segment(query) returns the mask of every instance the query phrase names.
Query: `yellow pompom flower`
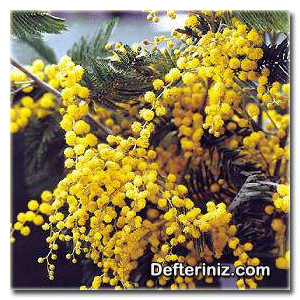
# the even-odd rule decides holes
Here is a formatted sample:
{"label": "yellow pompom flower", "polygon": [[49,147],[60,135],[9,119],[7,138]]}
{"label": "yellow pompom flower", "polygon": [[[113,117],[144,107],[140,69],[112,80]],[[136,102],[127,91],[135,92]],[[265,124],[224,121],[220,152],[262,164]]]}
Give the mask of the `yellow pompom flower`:
{"label": "yellow pompom flower", "polygon": [[181,77],[181,73],[179,69],[175,68],[172,68],[169,72],[169,73],[165,75],[165,78],[166,82],[172,82],[177,80]]}
{"label": "yellow pompom flower", "polygon": [[155,79],[153,82],[153,86],[155,90],[159,90],[164,86],[164,82],[160,79]]}
{"label": "yellow pompom flower", "polygon": [[38,210],[39,206],[39,205],[38,201],[34,200],[30,200],[27,205],[29,210],[34,211]]}
{"label": "yellow pompom flower", "polygon": [[33,98],[29,96],[26,96],[22,98],[21,101],[22,105],[25,107],[31,108],[34,104],[34,100]]}
{"label": "yellow pompom flower", "polygon": [[11,133],[15,133],[19,131],[20,127],[19,126],[16,122],[11,122],[10,125],[10,131]]}
{"label": "yellow pompom flower", "polygon": [[156,99],[155,94],[151,91],[149,91],[145,93],[144,98],[146,102],[153,103]]}
{"label": "yellow pompom flower", "polygon": [[40,59],[38,59],[34,61],[32,65],[34,73],[35,72],[42,71],[44,68],[44,62]]}
{"label": "yellow pompom flower", "polygon": [[289,264],[288,260],[284,257],[280,257],[276,258],[276,267],[279,269],[289,269]]}
{"label": "yellow pompom flower", "polygon": [[198,23],[198,19],[196,15],[192,14],[190,14],[186,20],[185,19],[184,25],[188,27],[195,27]]}
{"label": "yellow pompom flower", "polygon": [[20,234],[24,236],[28,236],[29,235],[31,231],[29,226],[25,226],[20,229]]}
{"label": "yellow pompom flower", "polygon": [[139,113],[142,118],[146,121],[150,121],[153,120],[154,116],[154,112],[152,110],[148,109],[142,109]]}
{"label": "yellow pompom flower", "polygon": [[76,134],[84,134],[89,132],[90,130],[90,125],[84,121],[82,120],[80,120],[76,122],[74,126],[74,130]]}
{"label": "yellow pompom flower", "polygon": [[50,191],[46,190],[42,192],[41,197],[42,201],[47,202],[49,202],[52,198],[52,193]]}

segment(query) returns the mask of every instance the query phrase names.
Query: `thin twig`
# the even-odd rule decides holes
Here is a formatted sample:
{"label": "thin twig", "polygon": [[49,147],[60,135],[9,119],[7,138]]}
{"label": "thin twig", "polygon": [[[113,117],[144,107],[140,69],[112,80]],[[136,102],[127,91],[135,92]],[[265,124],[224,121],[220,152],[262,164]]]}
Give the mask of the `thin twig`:
{"label": "thin twig", "polygon": [[[18,61],[13,58],[10,58],[10,61],[12,65],[20,70],[24,73],[29,77],[33,79],[35,83],[49,92],[54,95],[59,99],[62,97],[61,93],[43,81],[33,74],[26,68],[19,63]],[[90,113],[86,116],[96,124],[98,125],[100,129],[106,133],[107,135],[112,134],[112,132],[110,128],[108,128],[95,119]]]}
{"label": "thin twig", "polygon": [[[268,109],[265,104],[261,102],[246,89],[243,89],[243,90],[245,93],[246,94],[258,104],[264,111],[269,119],[272,123],[276,130],[278,130],[278,128],[276,124],[269,114],[268,111]],[[236,80],[238,84],[240,83],[241,85],[241,81],[237,80]]]}
{"label": "thin twig", "polygon": [[[271,117],[268,112],[268,110],[269,109],[265,108],[265,112],[269,119],[272,123],[276,130],[278,130],[278,128],[275,122]],[[263,106],[264,107],[265,107],[264,103]]]}
{"label": "thin twig", "polygon": [[26,88],[32,85],[30,84],[32,83],[29,83],[11,92],[11,95],[13,95]]}
{"label": "thin twig", "polygon": [[20,70],[35,81],[36,84],[45,89],[59,98],[61,98],[61,93],[43,81],[38,78],[38,77],[31,73],[28,69],[23,66],[16,60],[12,58],[10,58],[10,60],[11,64]]}
{"label": "thin twig", "polygon": [[95,119],[91,114],[92,113],[88,113],[87,117],[91,120],[96,124],[97,124],[98,127],[108,135],[111,135],[113,133],[111,129],[107,127]]}
{"label": "thin twig", "polygon": [[14,84],[18,85],[25,84],[34,83],[34,80],[28,80],[26,81],[14,82]]}

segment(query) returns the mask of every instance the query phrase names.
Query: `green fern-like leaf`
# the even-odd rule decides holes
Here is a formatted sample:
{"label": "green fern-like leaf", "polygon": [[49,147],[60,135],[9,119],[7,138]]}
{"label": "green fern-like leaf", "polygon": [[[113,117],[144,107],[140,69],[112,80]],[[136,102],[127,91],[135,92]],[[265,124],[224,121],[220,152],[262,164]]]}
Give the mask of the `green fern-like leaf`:
{"label": "green fern-like leaf", "polygon": [[42,34],[47,33],[52,33],[56,34],[61,32],[66,29],[65,20],[60,18],[55,17],[51,15],[46,11],[11,11],[11,34],[16,37],[22,40],[23,39],[29,36],[36,36],[41,37]]}
{"label": "green fern-like leaf", "polygon": [[[137,98],[153,88],[152,83],[154,79],[163,77],[172,68],[176,66],[176,57],[173,51],[163,51],[158,50],[149,52],[141,49],[133,49],[127,45],[123,45],[125,51],[114,51],[117,56],[104,58],[106,53],[104,48],[114,23],[110,23],[104,35],[100,33],[89,43],[85,38],[81,38],[81,42],[75,45],[68,53],[76,63],[80,63],[85,67],[86,71],[83,78],[82,83],[90,89],[90,98],[95,101],[98,105],[104,106],[114,110],[120,106],[120,103],[127,103],[134,104],[133,101],[138,102]],[[106,36],[105,40],[98,37]]]}
{"label": "green fern-like leaf", "polygon": [[262,32],[272,32],[272,31],[285,33],[289,32],[290,25],[289,12],[287,11],[261,11],[250,10],[248,11],[234,11],[233,15],[248,26],[256,29]]}
{"label": "green fern-like leaf", "polygon": [[[190,196],[198,207],[205,211],[206,208],[206,203],[212,200],[216,203],[223,201],[231,202],[238,191],[244,183],[250,173],[260,170],[250,161],[243,161],[243,157],[237,150],[233,150],[228,148],[216,145],[217,146],[211,146],[210,151],[210,155],[211,159],[209,164],[207,161],[202,161],[196,169],[192,169],[187,168],[187,172],[189,175],[188,180],[185,182],[191,194]],[[219,181],[219,179],[226,180],[227,184],[230,187],[223,189],[222,186],[217,193],[212,193],[210,190],[211,185]]]}
{"label": "green fern-like leaf", "polygon": [[116,18],[108,21],[105,31],[101,28],[97,31],[94,37],[89,40],[84,35],[80,38],[79,42],[75,43],[71,49],[67,53],[72,59],[76,64],[79,64],[86,68],[89,64],[91,58],[102,58],[108,55],[107,51],[105,51],[105,45],[107,44],[113,30],[118,20]]}
{"label": "green fern-like leaf", "polygon": [[289,46],[289,42],[287,38],[279,44],[265,44],[262,46],[264,55],[258,62],[257,70],[259,71],[265,67],[269,68],[270,72],[270,76],[268,77],[269,83],[274,83],[272,82],[278,81],[281,83],[287,83],[289,80],[289,67],[290,61]]}
{"label": "green fern-like leaf", "polygon": [[91,59],[90,67],[84,77],[84,83],[88,86],[91,91],[91,99],[95,101],[99,105],[108,107],[114,109],[118,108],[118,103],[127,102],[143,94],[152,87],[151,80],[143,77],[143,73],[131,68],[125,71],[115,69],[111,66],[109,61],[104,59]]}
{"label": "green fern-like leaf", "polygon": [[173,50],[166,50],[162,51],[158,50],[147,53],[145,54],[149,56],[149,62],[151,66],[155,69],[158,74],[158,77],[161,77],[169,72],[170,69],[176,67],[176,62],[178,57],[176,57]]}

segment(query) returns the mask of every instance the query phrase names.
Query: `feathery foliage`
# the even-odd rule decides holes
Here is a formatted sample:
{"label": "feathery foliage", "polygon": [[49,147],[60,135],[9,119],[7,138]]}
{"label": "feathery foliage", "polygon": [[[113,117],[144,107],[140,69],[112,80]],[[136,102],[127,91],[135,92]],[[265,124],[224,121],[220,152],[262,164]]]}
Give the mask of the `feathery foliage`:
{"label": "feathery foliage", "polygon": [[248,26],[256,29],[262,32],[272,32],[272,31],[285,33],[289,32],[290,23],[289,18],[289,11],[271,11],[273,10],[268,11],[256,10],[258,11],[252,10],[247,10],[245,11],[233,11],[233,15]]}
{"label": "feathery foliage", "polygon": [[102,58],[108,55],[108,53],[105,49],[105,45],[107,44],[112,32],[116,25],[118,20],[119,19],[115,18],[109,20],[107,24],[106,29],[99,28],[95,36],[90,39],[88,39],[84,36],[81,37],[79,41],[74,44],[73,46],[67,53],[72,59],[76,63],[81,65],[85,67],[89,66],[90,60],[92,58]]}
{"label": "feathery foliage", "polygon": [[[186,173],[190,175],[188,180],[185,180],[191,194],[190,196],[201,209],[206,210],[206,203],[212,199],[216,202],[225,201],[230,203],[251,173],[260,170],[251,161],[243,161],[243,156],[236,150],[230,149],[223,146],[214,146],[209,149],[210,161],[201,161],[196,169],[189,168]],[[216,193],[210,191],[211,184],[212,185],[220,180],[226,180],[227,184],[226,188],[220,187],[220,190]]]}
{"label": "feathery foliage", "polygon": [[118,107],[118,103],[127,102],[141,95],[147,91],[153,89],[152,83],[154,79],[158,78],[169,71],[173,67],[175,66],[174,53],[166,51],[163,53],[159,50],[151,52],[145,51],[133,51],[130,46],[124,45],[126,53],[115,51],[118,56],[118,60],[99,59],[91,58],[89,67],[83,79],[84,84],[91,90],[91,99],[95,101],[98,104],[114,109]]}
{"label": "feathery foliage", "polygon": [[16,37],[22,40],[29,35],[30,36],[36,36],[41,37],[42,34],[47,33],[53,33],[55,34],[60,33],[64,30],[66,30],[65,20],[51,15],[46,11],[16,11],[11,11],[11,34]]}
{"label": "feathery foliage", "polygon": [[258,69],[259,71],[265,67],[267,67],[270,71],[269,82],[272,83],[276,81],[283,83],[287,83],[289,80],[289,43],[287,37],[279,44],[273,44],[275,45],[265,44],[263,46],[263,50],[264,54],[262,58],[258,62]]}
{"label": "feathery foliage", "polygon": [[147,91],[150,87],[151,83],[146,81],[142,82],[135,76],[133,72],[129,71],[125,71],[117,70],[113,68],[109,65],[108,61],[101,59],[96,60],[92,58],[91,63],[91,68],[84,78],[84,82],[86,83],[88,87],[91,91],[91,99],[95,101],[97,104],[105,106],[114,109],[118,107],[118,103],[127,102],[134,97],[141,95]]}

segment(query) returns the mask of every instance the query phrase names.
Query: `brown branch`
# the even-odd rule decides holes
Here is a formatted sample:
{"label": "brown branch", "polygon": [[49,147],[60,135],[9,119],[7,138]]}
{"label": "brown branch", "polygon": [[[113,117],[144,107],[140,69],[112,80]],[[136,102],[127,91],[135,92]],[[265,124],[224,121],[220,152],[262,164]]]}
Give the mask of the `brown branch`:
{"label": "brown branch", "polygon": [[88,113],[87,117],[95,123],[101,130],[105,132],[105,134],[110,135],[113,133],[111,129],[107,127],[98,121],[89,113]]}
{"label": "brown branch", "polygon": [[59,98],[61,98],[61,93],[43,81],[38,78],[38,77],[31,73],[28,69],[23,66],[16,60],[12,58],[10,58],[10,60],[11,64],[20,70],[35,81],[36,84],[45,89]]}

